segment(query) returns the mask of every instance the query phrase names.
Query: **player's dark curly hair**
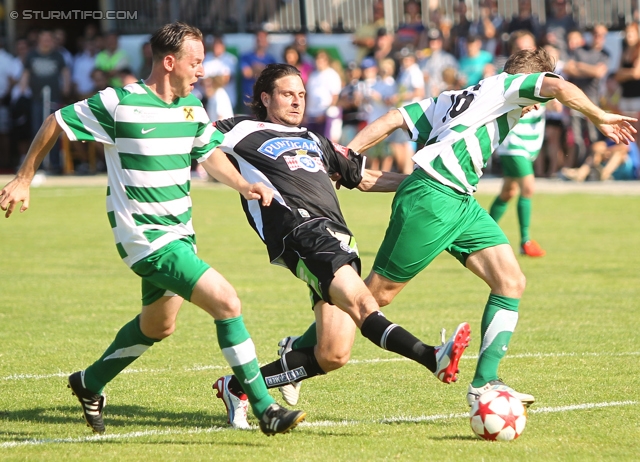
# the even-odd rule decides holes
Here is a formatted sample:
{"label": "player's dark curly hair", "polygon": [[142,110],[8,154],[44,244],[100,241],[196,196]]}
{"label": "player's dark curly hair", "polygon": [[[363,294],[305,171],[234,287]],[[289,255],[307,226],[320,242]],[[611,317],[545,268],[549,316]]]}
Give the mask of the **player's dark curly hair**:
{"label": "player's dark curly hair", "polygon": [[504,66],[504,72],[511,74],[528,74],[542,72],[554,72],[555,64],[544,48],[539,48],[535,50],[522,50],[510,56]]}
{"label": "player's dark curly hair", "polygon": [[270,64],[266,66],[257,79],[253,87],[253,94],[252,101],[248,105],[258,120],[264,121],[267,117],[267,110],[262,101],[261,96],[262,92],[272,95],[275,88],[275,82],[279,79],[291,75],[296,75],[300,76],[300,71],[295,67],[288,64],[279,63],[277,64]]}
{"label": "player's dark curly hair", "polygon": [[174,54],[178,60],[181,56],[184,42],[189,39],[199,41],[203,41],[203,36],[201,31],[196,27],[178,21],[173,23],[164,25],[159,29],[154,32],[150,40],[150,44],[152,49],[152,61],[160,61],[166,56],[170,54]]}

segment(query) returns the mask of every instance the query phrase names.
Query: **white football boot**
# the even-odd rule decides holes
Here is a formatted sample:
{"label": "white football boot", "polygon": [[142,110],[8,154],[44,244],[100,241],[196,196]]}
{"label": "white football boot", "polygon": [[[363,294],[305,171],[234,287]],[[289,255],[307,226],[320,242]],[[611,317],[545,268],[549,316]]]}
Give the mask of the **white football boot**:
{"label": "white football boot", "polygon": [[[300,392],[301,382],[295,382],[295,381],[279,387],[279,389],[285,402],[289,405],[294,406],[298,403]],[[278,345],[279,347],[278,354],[281,358],[281,362],[286,372],[288,368],[283,358],[285,354],[292,350],[293,343],[300,337],[298,336],[289,336],[279,341]]]}
{"label": "white football boot", "polygon": [[470,383],[467,394],[467,401],[470,407],[480,396],[480,395],[490,390],[504,391],[508,391],[516,398],[520,400],[525,407],[528,407],[535,402],[534,396],[525,393],[521,393],[508,386],[499,379],[490,381],[482,387],[475,388]]}

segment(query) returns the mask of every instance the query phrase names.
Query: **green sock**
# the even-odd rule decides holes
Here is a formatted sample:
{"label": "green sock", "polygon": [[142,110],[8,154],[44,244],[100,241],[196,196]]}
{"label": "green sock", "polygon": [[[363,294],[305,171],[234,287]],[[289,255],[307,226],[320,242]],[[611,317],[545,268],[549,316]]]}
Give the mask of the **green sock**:
{"label": "green sock", "polygon": [[501,200],[499,195],[497,196],[494,201],[490,208],[489,214],[497,223],[501,219],[505,212],[507,208],[508,203]]}
{"label": "green sock", "polygon": [[140,331],[139,315],[131,321],[122,327],[111,344],[99,359],[86,369],[84,377],[86,389],[99,394],[103,391],[104,387],[124,369],[141,355],[151,346],[158,341],[147,337]]}
{"label": "green sock", "polygon": [[242,317],[233,318],[215,321],[219,345],[226,360],[231,367],[243,390],[247,395],[253,411],[254,415],[260,419],[268,407],[276,401],[268,393],[256,356],[255,347],[245,326]]}
{"label": "green sock", "polygon": [[314,347],[317,343],[317,337],[316,324],[314,321],[305,332],[299,338],[294,341],[291,348],[296,350],[308,347]]}
{"label": "green sock", "polygon": [[490,294],[489,298],[484,311],[481,323],[481,335],[482,341],[475,375],[472,384],[473,388],[485,385],[489,381],[498,379],[498,369],[500,361],[505,355],[510,340],[517,323],[519,299],[511,298],[499,295]]}
{"label": "green sock", "polygon": [[530,239],[529,235],[529,231],[532,205],[531,204],[531,199],[520,196],[517,203],[517,211],[520,228],[521,240],[522,245]]}

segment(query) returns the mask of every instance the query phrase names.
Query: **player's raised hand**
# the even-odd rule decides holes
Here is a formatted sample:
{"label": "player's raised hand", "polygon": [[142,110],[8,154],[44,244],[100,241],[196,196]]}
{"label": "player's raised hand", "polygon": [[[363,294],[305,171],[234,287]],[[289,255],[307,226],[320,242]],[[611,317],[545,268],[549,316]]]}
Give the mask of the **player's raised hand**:
{"label": "player's raised hand", "polygon": [[248,200],[257,200],[262,199],[260,203],[264,206],[268,206],[271,204],[273,197],[273,190],[261,182],[257,182],[249,185],[249,189],[244,194],[243,192],[243,197]]}
{"label": "player's raised hand", "polygon": [[21,213],[27,210],[29,206],[30,189],[29,189],[30,181],[16,177],[3,188],[0,192],[0,209],[6,212],[4,217],[9,218],[18,203],[22,203],[20,210]]}
{"label": "player's raised hand", "polygon": [[635,141],[635,135],[637,131],[630,122],[637,122],[636,118],[621,115],[613,113],[605,113],[600,122],[596,124],[599,130],[606,136],[612,139],[614,142],[628,144]]}

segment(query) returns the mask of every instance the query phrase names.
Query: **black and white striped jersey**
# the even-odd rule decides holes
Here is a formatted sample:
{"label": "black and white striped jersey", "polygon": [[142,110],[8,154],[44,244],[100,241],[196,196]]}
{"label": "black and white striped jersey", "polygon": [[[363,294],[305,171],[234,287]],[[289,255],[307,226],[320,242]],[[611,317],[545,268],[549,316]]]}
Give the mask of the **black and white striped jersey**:
{"label": "black and white striped jersey", "polygon": [[236,117],[215,122],[216,128],[224,134],[224,140],[219,147],[226,153],[242,175],[249,183],[262,182],[274,191],[274,199],[269,207],[262,206],[259,201],[247,201],[241,198],[248,221],[266,244],[271,262],[275,262],[283,251],[283,240],[292,230],[310,220],[327,219],[346,225],[344,220],[330,175],[337,172],[342,176],[341,184],[350,189],[355,187],[361,182],[364,169],[364,157],[345,147],[332,143],[323,136],[308,132],[306,128],[292,127],[257,120],[246,117]]}

